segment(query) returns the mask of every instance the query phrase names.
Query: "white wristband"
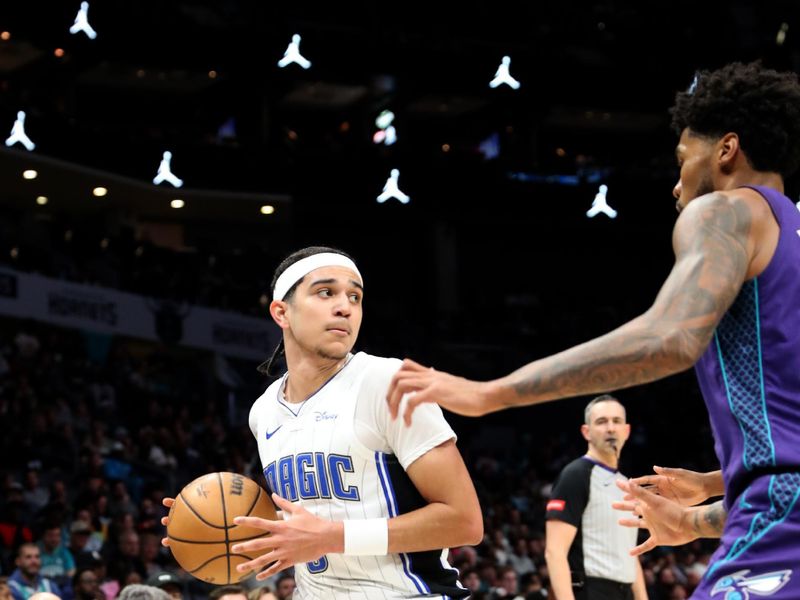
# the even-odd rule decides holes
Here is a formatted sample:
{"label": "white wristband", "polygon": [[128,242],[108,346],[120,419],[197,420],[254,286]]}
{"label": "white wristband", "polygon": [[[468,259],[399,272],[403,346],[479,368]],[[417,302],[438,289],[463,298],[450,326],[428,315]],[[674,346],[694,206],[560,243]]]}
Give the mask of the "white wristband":
{"label": "white wristband", "polygon": [[388,551],[388,522],[386,518],[376,518],[378,519],[348,520],[343,521],[344,527],[344,554],[353,556],[362,555],[369,555],[373,556],[386,555]]}

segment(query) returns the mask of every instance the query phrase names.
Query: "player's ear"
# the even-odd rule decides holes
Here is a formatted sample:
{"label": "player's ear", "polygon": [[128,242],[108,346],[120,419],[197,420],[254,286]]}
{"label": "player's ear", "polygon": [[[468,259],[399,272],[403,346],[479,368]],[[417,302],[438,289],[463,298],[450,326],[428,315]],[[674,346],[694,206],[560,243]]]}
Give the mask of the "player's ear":
{"label": "player's ear", "polygon": [[724,135],[719,141],[717,145],[717,156],[720,168],[724,172],[728,172],[732,170],[734,165],[735,160],[741,150],[739,136],[735,133],[731,132]]}
{"label": "player's ear", "polygon": [[581,424],[581,432],[585,440],[589,441],[589,427],[587,424],[583,424],[582,426]]}
{"label": "player's ear", "polygon": [[288,328],[289,324],[286,313],[288,304],[284,301],[274,300],[270,303],[269,310],[271,316],[278,326],[284,329]]}

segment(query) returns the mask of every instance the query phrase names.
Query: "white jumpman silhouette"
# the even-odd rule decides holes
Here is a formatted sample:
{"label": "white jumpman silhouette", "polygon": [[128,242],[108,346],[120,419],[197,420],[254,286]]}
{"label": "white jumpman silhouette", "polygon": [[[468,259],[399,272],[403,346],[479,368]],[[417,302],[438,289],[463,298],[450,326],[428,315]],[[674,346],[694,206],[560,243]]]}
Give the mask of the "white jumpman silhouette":
{"label": "white jumpman silhouette", "polygon": [[278,61],[278,66],[282,68],[293,62],[301,66],[302,68],[307,69],[311,66],[311,62],[309,61],[300,54],[299,45],[302,37],[298,34],[294,34],[290,43],[284,53],[283,58]]}
{"label": "white jumpman silhouette", "polygon": [[796,204],[797,209],[800,211],[800,202],[799,200]]}
{"label": "white jumpman silhouette", "polygon": [[83,1],[72,25],[69,30],[71,34],[75,34],[82,30],[86,34],[88,38],[94,40],[97,35],[95,31],[88,22],[88,10],[89,6],[88,2]]}
{"label": "white jumpman silhouette", "polygon": [[171,152],[165,151],[161,162],[159,166],[157,176],[153,179],[153,183],[157,185],[165,181],[177,188],[182,187],[184,181],[177,177],[171,172],[170,163],[172,156]]}
{"label": "white jumpman silhouette", "polygon": [[5,142],[6,146],[10,147],[17,143],[21,143],[28,151],[32,151],[35,147],[35,145],[30,139],[25,132],[24,123],[26,115],[24,111],[18,111],[17,118],[12,127],[11,133]]}
{"label": "white jumpman silhouette", "polygon": [[496,72],[494,79],[489,84],[490,88],[495,88],[504,83],[515,90],[520,88],[520,83],[510,75],[509,70],[510,62],[511,60],[509,56],[504,56]]}
{"label": "white jumpman silhouette", "polygon": [[614,219],[617,215],[617,211],[610,207],[607,203],[606,196],[608,189],[607,185],[601,185],[593,201],[592,206],[586,214],[587,217],[592,218],[601,212],[607,215],[609,218]]}
{"label": "white jumpman silhouette", "polygon": [[383,192],[377,197],[377,202],[382,203],[391,198],[395,198],[403,204],[407,204],[410,200],[410,197],[402,192],[398,187],[399,169],[392,169],[390,175],[383,188]]}

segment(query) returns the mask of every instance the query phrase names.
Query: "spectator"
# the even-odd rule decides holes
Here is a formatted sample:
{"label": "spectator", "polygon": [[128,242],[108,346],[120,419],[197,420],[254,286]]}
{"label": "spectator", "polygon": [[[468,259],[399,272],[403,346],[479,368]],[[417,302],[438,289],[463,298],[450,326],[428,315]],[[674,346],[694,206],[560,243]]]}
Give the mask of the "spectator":
{"label": "spectator", "polygon": [[19,547],[16,562],[17,569],[13,572],[8,581],[14,600],[29,600],[32,595],[38,592],[50,592],[60,597],[61,591],[58,585],[40,574],[41,563],[39,546],[32,543],[24,543]]}

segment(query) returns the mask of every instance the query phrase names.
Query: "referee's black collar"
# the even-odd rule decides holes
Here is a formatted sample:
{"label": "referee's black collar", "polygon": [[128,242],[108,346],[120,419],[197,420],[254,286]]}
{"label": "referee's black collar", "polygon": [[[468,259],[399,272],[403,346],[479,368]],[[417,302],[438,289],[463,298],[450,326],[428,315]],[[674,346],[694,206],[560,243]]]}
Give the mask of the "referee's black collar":
{"label": "referee's black collar", "polygon": [[612,473],[616,473],[620,471],[619,470],[611,467],[595,459],[588,456],[589,455],[583,455],[582,458],[608,471]]}

